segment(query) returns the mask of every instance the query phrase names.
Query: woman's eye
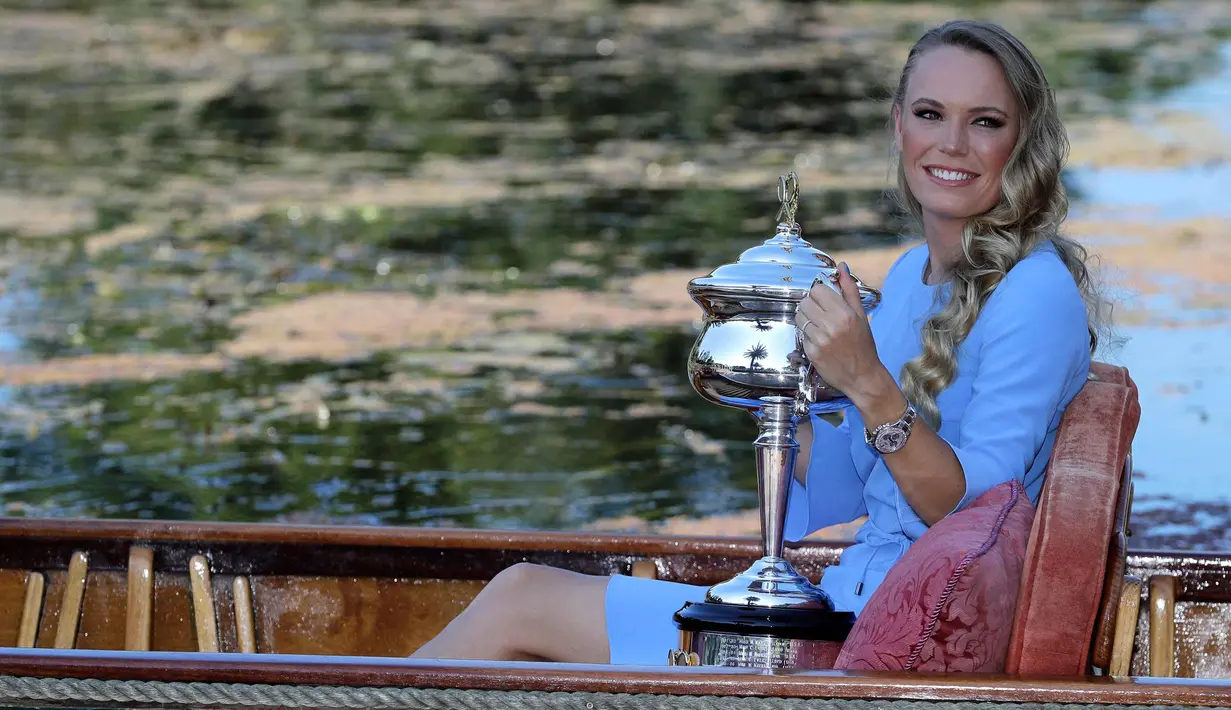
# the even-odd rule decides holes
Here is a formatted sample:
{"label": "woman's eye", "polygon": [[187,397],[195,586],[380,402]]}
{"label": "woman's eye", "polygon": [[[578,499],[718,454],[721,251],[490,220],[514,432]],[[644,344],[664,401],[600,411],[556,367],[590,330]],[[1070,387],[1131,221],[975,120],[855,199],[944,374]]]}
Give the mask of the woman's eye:
{"label": "woman's eye", "polygon": [[929,109],[922,109],[915,112],[916,116],[925,120],[935,120],[940,118],[939,112]]}
{"label": "woman's eye", "polygon": [[998,118],[988,117],[983,117],[976,119],[976,124],[981,125],[986,127],[999,128],[1003,126],[1004,122]]}

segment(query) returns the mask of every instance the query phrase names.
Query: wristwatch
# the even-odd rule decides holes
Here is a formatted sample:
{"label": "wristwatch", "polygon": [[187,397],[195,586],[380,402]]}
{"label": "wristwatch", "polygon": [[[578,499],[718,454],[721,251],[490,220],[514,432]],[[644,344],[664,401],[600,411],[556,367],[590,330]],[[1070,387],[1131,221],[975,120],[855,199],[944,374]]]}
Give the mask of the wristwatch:
{"label": "wristwatch", "polygon": [[866,443],[882,454],[894,453],[904,446],[911,432],[916,416],[916,410],[909,402],[906,411],[898,420],[880,425],[870,432],[865,426],[864,431]]}

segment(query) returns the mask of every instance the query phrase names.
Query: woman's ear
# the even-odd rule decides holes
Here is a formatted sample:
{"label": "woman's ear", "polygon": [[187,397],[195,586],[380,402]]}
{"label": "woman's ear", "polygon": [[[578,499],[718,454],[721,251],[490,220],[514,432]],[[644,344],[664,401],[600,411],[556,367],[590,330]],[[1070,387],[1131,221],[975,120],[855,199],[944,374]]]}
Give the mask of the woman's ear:
{"label": "woman's ear", "polygon": [[892,111],[894,126],[894,131],[893,148],[895,153],[901,153],[901,136],[902,128],[901,121],[902,119],[900,106],[895,105]]}

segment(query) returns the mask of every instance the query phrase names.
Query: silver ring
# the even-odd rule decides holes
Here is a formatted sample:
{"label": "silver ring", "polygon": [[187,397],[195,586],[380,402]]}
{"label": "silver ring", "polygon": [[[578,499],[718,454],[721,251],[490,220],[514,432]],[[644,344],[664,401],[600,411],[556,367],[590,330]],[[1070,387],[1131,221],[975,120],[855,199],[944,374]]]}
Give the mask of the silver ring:
{"label": "silver ring", "polygon": [[809,319],[805,317],[805,323],[801,329],[801,333],[804,333],[806,336],[806,328],[809,326],[815,324]]}

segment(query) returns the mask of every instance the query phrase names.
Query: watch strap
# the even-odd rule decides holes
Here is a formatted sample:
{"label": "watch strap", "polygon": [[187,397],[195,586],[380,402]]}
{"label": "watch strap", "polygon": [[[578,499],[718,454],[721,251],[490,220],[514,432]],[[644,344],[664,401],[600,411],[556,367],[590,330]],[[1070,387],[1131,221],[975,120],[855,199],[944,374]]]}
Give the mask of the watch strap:
{"label": "watch strap", "polygon": [[893,421],[881,424],[871,431],[865,426],[864,428],[865,440],[869,446],[874,446],[877,436],[883,431],[890,428],[897,428],[903,430],[906,434],[910,433],[917,415],[915,408],[908,402],[906,410],[902,416]]}

